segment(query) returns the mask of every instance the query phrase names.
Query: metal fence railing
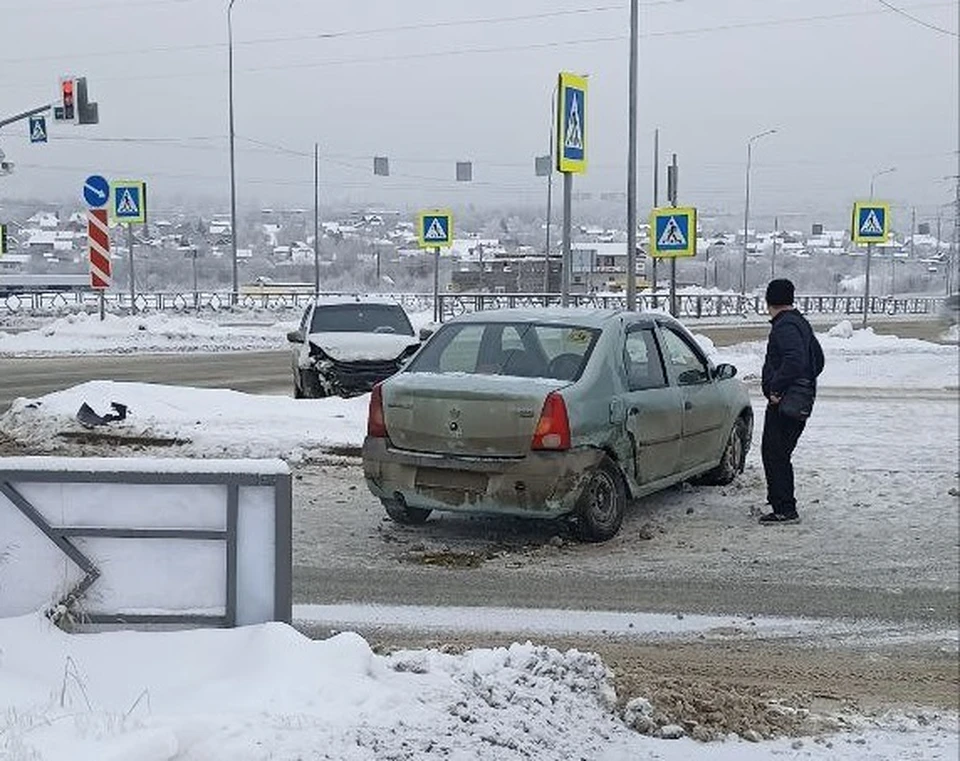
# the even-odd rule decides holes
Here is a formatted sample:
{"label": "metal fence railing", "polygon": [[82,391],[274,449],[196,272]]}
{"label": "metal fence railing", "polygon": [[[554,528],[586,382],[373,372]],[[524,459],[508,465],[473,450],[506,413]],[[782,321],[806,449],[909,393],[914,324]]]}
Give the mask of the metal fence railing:
{"label": "metal fence railing", "polygon": [[[314,298],[312,294],[298,293],[241,294],[235,298],[231,292],[165,292],[139,293],[134,302],[137,311],[147,313],[161,312],[176,313],[262,310],[279,312],[298,311],[306,307]],[[507,308],[544,308],[560,306],[560,295],[552,293],[440,293],[440,315],[446,319],[468,312]],[[95,312],[99,307],[99,294],[84,291],[9,294],[0,298],[0,314],[54,314],[81,311]],[[678,315],[683,318],[716,318],[765,314],[766,307],[762,296],[716,293],[678,294]],[[924,296],[918,297],[870,296],[867,312],[873,315],[935,315],[944,301],[943,297]],[[857,315],[864,313],[864,297],[860,295],[813,295],[797,296],[797,307],[806,314]],[[617,294],[570,294],[571,306],[601,309],[625,309],[625,296]],[[382,294],[396,300],[408,311],[432,311],[434,295],[420,293]],[[636,298],[640,310],[669,309],[669,297],[665,294],[640,293]],[[129,294],[109,291],[105,296],[107,310],[113,313],[129,313],[132,307]],[[340,292],[320,294],[329,297],[354,295]]]}

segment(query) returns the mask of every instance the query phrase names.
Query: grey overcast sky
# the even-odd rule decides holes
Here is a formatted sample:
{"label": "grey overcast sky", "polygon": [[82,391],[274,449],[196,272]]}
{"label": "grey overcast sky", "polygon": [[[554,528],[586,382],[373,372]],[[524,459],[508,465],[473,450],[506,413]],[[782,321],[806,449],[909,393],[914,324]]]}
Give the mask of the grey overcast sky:
{"label": "grey overcast sky", "polygon": [[[234,10],[237,158],[240,204],[312,206],[312,145],[321,144],[323,203],[368,202],[394,206],[542,204],[545,180],[534,177],[533,158],[548,149],[551,94],[558,70],[589,74],[589,173],[576,179],[576,189],[600,194],[626,189],[628,0],[354,0],[237,0]],[[878,0],[641,0],[639,119],[641,216],[651,204],[652,131],[659,126],[664,160],[676,151],[681,169],[681,201],[709,212],[742,213],[747,137],[773,127],[779,132],[755,143],[752,193],[757,219],[800,212],[844,216],[851,200],[866,195],[873,172],[895,165],[898,171],[877,180],[877,194],[928,219],[953,196],[949,176],[958,173],[958,0],[890,0],[922,23],[893,12]],[[0,144],[18,171],[0,180],[0,197],[74,198],[87,173],[147,179],[158,205],[200,198],[228,206],[226,2],[205,0],[0,0],[0,116],[53,100],[60,74],[87,75],[92,99],[99,102],[101,124],[95,127],[52,126],[49,145],[29,145],[25,122],[0,130]],[[453,183],[455,160],[474,161],[474,183]],[[373,177],[372,156],[390,157],[392,177]]]}

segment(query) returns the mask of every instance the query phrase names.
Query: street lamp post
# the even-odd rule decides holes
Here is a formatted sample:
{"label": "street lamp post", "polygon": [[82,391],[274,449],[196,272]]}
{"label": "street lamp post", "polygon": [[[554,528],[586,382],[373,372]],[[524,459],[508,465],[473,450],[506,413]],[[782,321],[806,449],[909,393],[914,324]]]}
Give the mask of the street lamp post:
{"label": "street lamp post", "polygon": [[752,160],[752,146],[754,142],[766,136],[777,133],[777,129],[771,129],[751,136],[747,142],[747,156],[746,173],[745,194],[744,235],[742,255],[741,278],[741,294],[746,296],[747,276],[748,227],[749,223],[750,187],[750,176]]}
{"label": "street lamp post", "polygon": [[[874,247],[874,243],[868,243],[867,250],[865,272],[864,299],[863,308],[862,327],[866,329],[868,322],[868,318],[870,307],[870,287],[871,263]],[[870,183],[870,200],[873,200],[876,179],[883,175],[891,173],[896,171],[896,167],[890,167],[885,169],[877,171],[872,175]]]}
{"label": "street lamp post", "polygon": [[229,0],[227,11],[228,41],[228,68],[229,150],[230,176],[231,230],[232,291],[232,302],[237,304],[239,293],[238,272],[237,235],[238,231],[237,218],[235,164],[234,92],[232,16],[232,10],[236,0]]}

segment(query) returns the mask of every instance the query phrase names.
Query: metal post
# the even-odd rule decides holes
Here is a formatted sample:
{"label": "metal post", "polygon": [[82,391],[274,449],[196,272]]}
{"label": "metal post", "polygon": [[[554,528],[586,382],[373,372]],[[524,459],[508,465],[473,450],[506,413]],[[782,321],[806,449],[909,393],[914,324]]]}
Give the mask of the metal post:
{"label": "metal post", "polygon": [[564,172],[563,197],[563,253],[561,287],[561,306],[566,308],[569,304],[572,258],[571,247],[572,225],[572,196],[573,176],[572,172]]}
{"label": "metal post", "polygon": [[132,224],[127,224],[127,240],[129,256],[129,283],[131,302],[131,313],[136,315],[137,311],[135,300],[136,293],[135,288],[134,249],[133,227]]}
{"label": "metal post", "polygon": [[626,305],[628,311],[636,311],[636,243],[637,235],[636,210],[637,198],[637,110],[638,64],[638,34],[639,18],[638,0],[631,0],[630,21],[631,25],[629,59],[629,106],[627,188],[627,260]]}
{"label": "metal post", "polygon": [[868,319],[870,296],[870,284],[871,262],[874,247],[874,243],[869,243],[867,247],[865,281],[862,326],[865,330],[868,324]]}
{"label": "metal post", "polygon": [[742,261],[740,291],[743,296],[746,296],[747,278],[748,238],[750,192],[750,174],[752,155],[752,139],[747,143],[747,155],[745,191],[745,208],[744,219]]}
{"label": "metal post", "polygon": [[917,208],[913,207],[911,217],[911,234],[910,255],[912,261],[915,255],[915,248],[916,224],[916,209]]}
{"label": "metal post", "polygon": [[550,165],[550,170],[547,176],[547,201],[545,255],[544,292],[545,296],[544,305],[546,306],[548,302],[546,294],[550,293],[550,261],[552,210],[552,182],[555,158],[554,154],[555,148],[556,113],[557,99],[555,89],[551,96],[551,113],[549,147]]}
{"label": "metal post", "polygon": [[[319,296],[320,286],[320,265],[319,250],[320,244],[319,229],[320,199],[319,170],[319,146],[315,142],[314,151],[314,292],[315,296]],[[379,282],[379,252],[378,254],[378,284]]]}
{"label": "metal post", "polygon": [[101,322],[105,320],[105,289],[101,288],[99,291],[99,316]]}
{"label": "metal post", "polygon": [[[674,152],[668,175],[668,189],[669,199],[671,206],[676,207],[678,198],[678,172],[677,157]],[[676,289],[676,274],[677,258],[675,255],[670,257],[670,275],[669,298],[669,307],[671,315],[678,316],[678,309]],[[688,234],[696,235],[696,230],[691,230]]]}
{"label": "metal post", "polygon": [[747,259],[749,219],[750,191],[750,178],[752,159],[752,144],[763,137],[776,133],[777,129],[771,129],[750,137],[747,143],[747,157],[745,191],[744,236],[742,255],[741,280],[741,294],[746,297],[747,279]]}
{"label": "metal post", "polygon": [[191,251],[192,259],[193,291],[194,306],[195,312],[199,312],[199,298],[198,275],[198,266],[197,262],[198,252],[197,247],[193,246]]}
{"label": "metal post", "polygon": [[232,277],[232,303],[237,304],[239,297],[238,252],[237,238],[238,234],[236,192],[235,159],[234,95],[233,56],[232,15],[232,9],[236,0],[230,0],[227,11],[228,37],[228,77],[229,143],[230,183]]}
{"label": "metal post", "polygon": [[433,291],[434,311],[433,318],[435,323],[440,322],[442,317],[441,313],[439,297],[439,278],[440,256],[440,246],[434,248],[434,274]]}
{"label": "metal post", "polygon": [[775,216],[774,225],[773,245],[771,263],[771,280],[775,279],[776,275],[776,258],[779,228],[778,221],[778,217]]}
{"label": "metal post", "polygon": [[[654,154],[653,177],[653,205],[655,209],[659,204],[659,127],[654,132]],[[652,262],[652,279],[651,284],[653,296],[653,307],[657,308],[657,300],[656,296],[658,275],[658,257],[651,256]]]}

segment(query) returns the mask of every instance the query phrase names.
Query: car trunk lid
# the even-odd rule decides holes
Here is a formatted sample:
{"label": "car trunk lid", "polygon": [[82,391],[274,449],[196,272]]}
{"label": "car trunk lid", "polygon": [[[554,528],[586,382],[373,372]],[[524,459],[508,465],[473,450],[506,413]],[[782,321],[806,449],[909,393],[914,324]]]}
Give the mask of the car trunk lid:
{"label": "car trunk lid", "polygon": [[556,380],[460,374],[403,373],[393,378],[383,389],[384,411],[388,434],[394,446],[411,451],[453,455],[485,457],[519,457],[528,453],[547,394],[568,384]]}

